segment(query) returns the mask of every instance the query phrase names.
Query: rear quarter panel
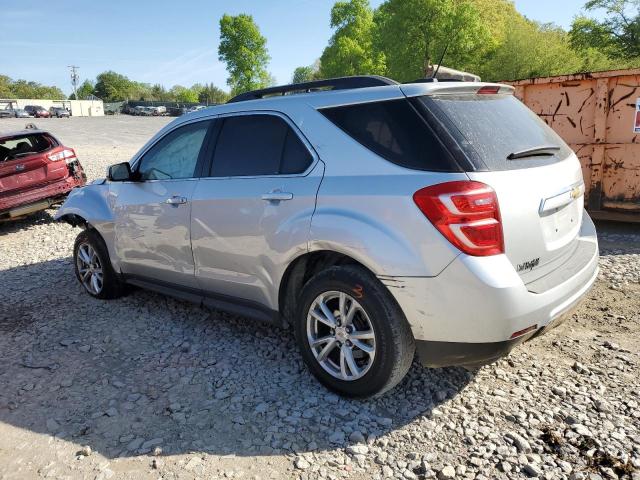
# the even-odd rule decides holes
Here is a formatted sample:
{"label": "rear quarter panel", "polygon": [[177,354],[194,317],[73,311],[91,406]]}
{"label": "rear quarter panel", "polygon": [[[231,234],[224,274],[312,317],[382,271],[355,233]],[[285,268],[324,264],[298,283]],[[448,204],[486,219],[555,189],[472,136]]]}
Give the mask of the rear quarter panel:
{"label": "rear quarter panel", "polygon": [[[314,109],[310,109],[299,126],[314,146],[325,165],[325,175],[319,190],[316,209],[312,219],[309,244],[309,251],[330,250],[345,254],[357,260],[378,275],[397,276],[436,276],[460,253],[435,228],[419,210],[413,200],[413,194],[423,187],[440,182],[469,179],[465,173],[423,172],[400,167],[374,154],[341,130]],[[292,114],[296,122],[302,117]]]}

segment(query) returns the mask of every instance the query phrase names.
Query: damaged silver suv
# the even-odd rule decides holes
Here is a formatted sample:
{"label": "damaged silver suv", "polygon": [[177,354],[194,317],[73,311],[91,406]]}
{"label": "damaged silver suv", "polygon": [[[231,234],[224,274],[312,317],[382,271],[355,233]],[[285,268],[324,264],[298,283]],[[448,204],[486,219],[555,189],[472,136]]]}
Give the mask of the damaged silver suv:
{"label": "damaged silver suv", "polygon": [[415,355],[425,366],[482,365],[508,353],[513,347],[557,324],[588,290],[597,276],[598,248],[594,225],[583,208],[584,185],[577,155],[543,122],[514,97],[512,87],[496,84],[435,81],[402,85],[382,77],[348,77],[248,92],[227,103],[180,117],[155,135],[129,162],[111,166],[106,179],[74,191],[56,216],[83,229],[74,246],[76,277],[91,296],[104,299],[117,298],[128,283],[280,325],[292,325],[303,357],[311,372],[325,385],[344,395],[364,397],[383,393],[403,379]]}

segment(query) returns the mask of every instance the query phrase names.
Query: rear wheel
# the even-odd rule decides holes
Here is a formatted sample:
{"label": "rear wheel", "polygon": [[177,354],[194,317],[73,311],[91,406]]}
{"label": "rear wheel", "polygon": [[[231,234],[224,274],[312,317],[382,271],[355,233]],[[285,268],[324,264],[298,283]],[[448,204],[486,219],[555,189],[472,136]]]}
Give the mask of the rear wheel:
{"label": "rear wheel", "polygon": [[102,299],[111,299],[120,297],[123,292],[123,285],[117,274],[112,267],[106,246],[98,233],[93,230],[85,230],[80,233],[76,239],[74,247],[74,263],[76,276],[81,284],[91,296]]}
{"label": "rear wheel", "polygon": [[319,381],[332,390],[349,397],[364,397],[381,394],[395,386],[405,375],[411,364],[415,349],[413,337],[409,326],[401,310],[390,294],[374,275],[362,267],[354,266],[333,267],[314,276],[303,288],[296,324],[296,336],[304,361]]}

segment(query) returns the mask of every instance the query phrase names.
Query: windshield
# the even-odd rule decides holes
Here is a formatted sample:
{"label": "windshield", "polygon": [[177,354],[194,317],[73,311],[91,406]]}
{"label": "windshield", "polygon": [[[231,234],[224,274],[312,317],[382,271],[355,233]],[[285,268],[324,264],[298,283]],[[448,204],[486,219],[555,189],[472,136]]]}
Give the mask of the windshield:
{"label": "windshield", "polygon": [[[569,156],[571,151],[564,141],[543,121],[516,98],[511,95],[477,95],[462,94],[421,97],[422,103],[439,118],[445,121],[447,129],[474,163],[484,164],[488,170],[511,170],[546,165],[563,160]],[[531,155],[522,155],[526,151],[531,151]]]}

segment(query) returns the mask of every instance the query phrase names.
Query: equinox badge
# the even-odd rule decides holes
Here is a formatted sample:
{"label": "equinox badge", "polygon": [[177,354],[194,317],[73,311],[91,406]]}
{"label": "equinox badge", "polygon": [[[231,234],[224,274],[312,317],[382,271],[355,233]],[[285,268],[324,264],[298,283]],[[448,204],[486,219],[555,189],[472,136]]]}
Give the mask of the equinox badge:
{"label": "equinox badge", "polygon": [[517,272],[526,271],[524,270],[530,271],[534,268],[539,265],[540,261],[539,257],[536,258],[517,265]]}

